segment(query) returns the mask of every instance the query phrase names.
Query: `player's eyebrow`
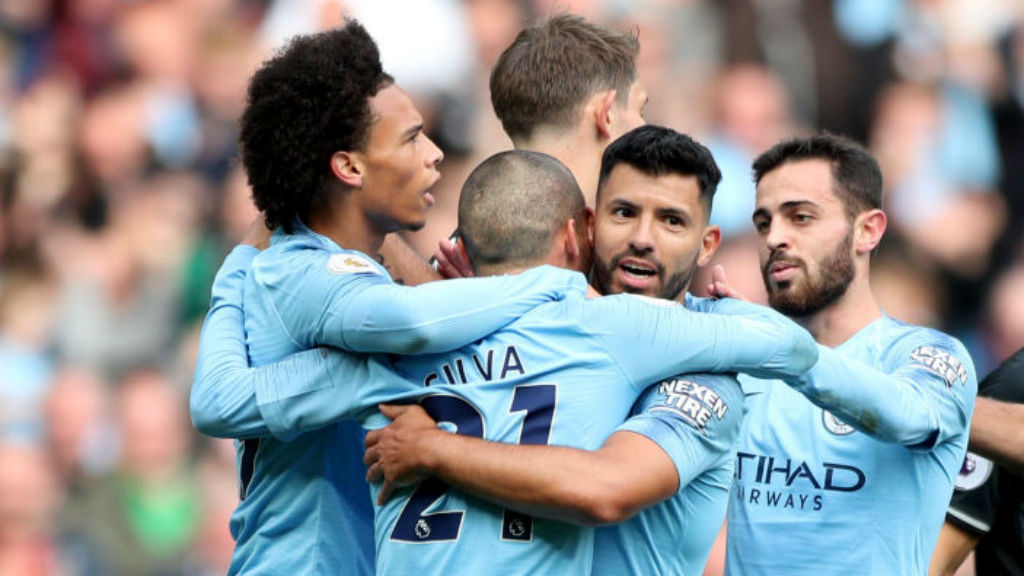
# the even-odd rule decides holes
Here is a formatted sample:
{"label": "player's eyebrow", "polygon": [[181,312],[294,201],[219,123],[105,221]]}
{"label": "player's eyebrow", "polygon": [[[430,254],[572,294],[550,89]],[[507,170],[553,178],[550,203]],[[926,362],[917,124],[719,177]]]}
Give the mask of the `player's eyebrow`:
{"label": "player's eyebrow", "polygon": [[403,140],[410,138],[421,132],[423,129],[423,124],[419,123],[405,130],[402,135]]}
{"label": "player's eyebrow", "polygon": [[[796,200],[792,201],[787,201],[780,204],[778,210],[780,211],[789,211],[804,208],[820,209],[820,205],[810,200]],[[770,218],[770,211],[764,207],[758,207],[752,215],[752,220],[756,220],[759,218]]]}
{"label": "player's eyebrow", "polygon": [[656,210],[659,217],[673,216],[679,218],[688,224],[692,219],[688,211],[680,208],[670,207],[672,208],[660,208]]}
{"label": "player's eyebrow", "polygon": [[821,207],[816,203],[809,200],[796,200],[784,202],[780,205],[780,210],[792,210],[802,208],[811,208],[818,209]]}

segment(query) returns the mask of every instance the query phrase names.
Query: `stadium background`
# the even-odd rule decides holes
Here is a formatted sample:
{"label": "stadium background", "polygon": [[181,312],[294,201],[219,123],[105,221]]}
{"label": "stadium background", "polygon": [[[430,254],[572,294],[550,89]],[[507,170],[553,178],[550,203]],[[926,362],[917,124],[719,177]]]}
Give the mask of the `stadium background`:
{"label": "stadium background", "polygon": [[408,238],[425,256],[453,229],[458,189],[473,165],[509,144],[489,106],[486,77],[495,59],[522,26],[555,11],[572,11],[614,28],[637,30],[641,44],[639,70],[651,96],[646,120],[688,132],[711,147],[724,173],[713,218],[726,232],[720,257],[738,289],[763,298],[752,245],[750,160],[779,138],[820,128],[850,135],[869,145],[883,166],[891,230],[875,261],[875,289],[890,315],[950,331],[967,343],[981,376],[1024,343],[1024,3],[1017,0],[559,0],[0,0],[0,574],[223,575],[232,547],[226,524],[237,498],[230,443],[199,438],[189,427],[186,398],[210,283],[221,259],[255,215],[236,157],[236,125],[249,75],[288,36],[338,24],[342,11],[360,18],[380,44],[385,66],[415,98],[432,135],[447,154],[430,225]]}

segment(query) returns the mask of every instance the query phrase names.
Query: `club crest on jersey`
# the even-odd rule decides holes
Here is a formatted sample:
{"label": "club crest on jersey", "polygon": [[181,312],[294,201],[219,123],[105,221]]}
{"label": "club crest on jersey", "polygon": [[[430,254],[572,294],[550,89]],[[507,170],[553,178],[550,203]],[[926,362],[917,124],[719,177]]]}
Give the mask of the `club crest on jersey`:
{"label": "club crest on jersey", "polygon": [[335,254],[330,257],[327,262],[327,268],[329,272],[339,275],[359,273],[365,273],[380,274],[379,269],[370,262],[367,258],[353,254]]}
{"label": "club crest on jersey", "polygon": [[956,490],[967,491],[976,489],[984,483],[990,476],[994,468],[993,462],[985,458],[969,452],[967,452],[957,479],[955,485]]}
{"label": "club crest on jersey", "polygon": [[942,377],[948,387],[952,387],[955,383],[966,384],[968,377],[967,370],[957,358],[949,353],[932,346],[920,346],[912,351],[910,355],[911,360]]}
{"label": "club crest on jersey", "polygon": [[823,423],[826,429],[831,433],[838,436],[843,436],[851,434],[856,430],[852,426],[846,423],[828,411],[823,409],[822,415]]}

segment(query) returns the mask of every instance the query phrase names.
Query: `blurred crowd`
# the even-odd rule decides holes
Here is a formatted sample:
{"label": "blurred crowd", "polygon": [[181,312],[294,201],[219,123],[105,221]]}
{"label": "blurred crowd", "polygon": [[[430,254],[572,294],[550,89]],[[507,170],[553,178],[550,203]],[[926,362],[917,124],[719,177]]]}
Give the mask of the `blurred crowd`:
{"label": "blurred crowd", "polygon": [[249,76],[264,58],[293,35],[336,26],[344,13],[358,18],[379,42],[385,67],[415,99],[431,135],[446,153],[430,224],[407,238],[426,257],[453,230],[459,188],[475,163],[510,145],[489,105],[488,70],[521,27],[553,13],[570,11],[616,29],[638,31],[640,75],[651,96],[645,119],[692,134],[711,148],[724,174],[712,216],[726,236],[717,258],[741,293],[763,298],[750,221],[754,192],[749,169],[752,158],[782,137],[823,129],[852,136],[868,145],[883,166],[890,231],[875,257],[874,288],[890,316],[948,331],[967,343],[981,377],[1024,344],[1024,2],[1016,0],[0,0],[0,575],[204,575],[225,573],[232,546],[227,521],[238,499],[231,444],[198,437],[188,422],[187,396],[210,283],[224,255],[256,216],[237,158],[236,126]]}

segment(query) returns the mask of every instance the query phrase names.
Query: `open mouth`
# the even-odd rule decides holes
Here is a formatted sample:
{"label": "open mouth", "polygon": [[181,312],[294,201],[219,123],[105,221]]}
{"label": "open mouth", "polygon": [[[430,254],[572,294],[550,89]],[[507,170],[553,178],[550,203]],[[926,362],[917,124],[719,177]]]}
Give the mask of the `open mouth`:
{"label": "open mouth", "polygon": [[657,272],[654,268],[646,266],[641,266],[633,264],[623,263],[618,267],[629,275],[644,278],[655,276]]}
{"label": "open mouth", "polygon": [[631,292],[638,292],[645,293],[655,287],[659,274],[659,267],[655,264],[639,258],[624,258],[616,266],[618,281],[624,290]]}

